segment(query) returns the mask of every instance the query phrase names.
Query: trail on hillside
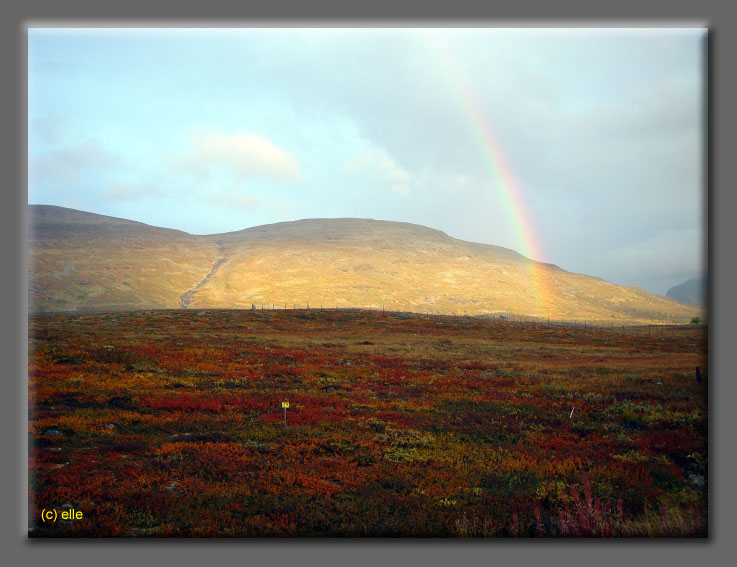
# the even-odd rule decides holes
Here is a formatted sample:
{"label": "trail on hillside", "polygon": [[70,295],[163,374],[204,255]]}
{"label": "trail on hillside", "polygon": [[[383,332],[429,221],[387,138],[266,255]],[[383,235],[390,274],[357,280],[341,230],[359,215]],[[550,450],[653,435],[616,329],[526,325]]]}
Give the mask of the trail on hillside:
{"label": "trail on hillside", "polygon": [[180,309],[187,309],[191,303],[194,295],[202,286],[206,284],[217,271],[228,259],[223,243],[219,242],[218,244],[220,253],[222,254],[222,258],[218,259],[213,265],[209,273],[199,282],[195,286],[184,293],[180,297]]}

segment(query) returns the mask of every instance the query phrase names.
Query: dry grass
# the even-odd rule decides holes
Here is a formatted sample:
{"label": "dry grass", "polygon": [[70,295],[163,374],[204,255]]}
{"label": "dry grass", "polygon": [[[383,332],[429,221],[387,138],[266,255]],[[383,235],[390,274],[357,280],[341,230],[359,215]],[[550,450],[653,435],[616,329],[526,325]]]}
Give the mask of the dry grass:
{"label": "dry grass", "polygon": [[[192,294],[190,308],[294,307],[357,307],[421,313],[468,314],[515,313],[561,320],[596,320],[614,323],[677,321],[685,324],[694,317],[705,317],[701,310],[634,288],[624,287],[529,260],[508,249],[456,240],[441,232],[416,225],[356,219],[315,220],[264,226],[229,234],[197,236],[79,212],[63,214],[53,210],[44,215],[32,214],[29,247],[29,303],[33,311],[113,310],[179,307],[181,295],[202,283],[215,264],[219,268]],[[227,261],[217,265],[224,252]]]}

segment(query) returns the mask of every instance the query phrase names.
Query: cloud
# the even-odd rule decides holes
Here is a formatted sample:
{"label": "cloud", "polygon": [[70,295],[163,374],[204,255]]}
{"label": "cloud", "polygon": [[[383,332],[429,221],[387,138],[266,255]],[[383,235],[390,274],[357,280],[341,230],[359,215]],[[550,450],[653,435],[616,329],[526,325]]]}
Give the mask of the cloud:
{"label": "cloud", "polygon": [[[706,269],[706,258],[702,229],[692,228],[684,230],[665,230],[644,239],[628,243],[605,251],[597,258],[591,261],[591,266],[598,266],[598,272],[606,279],[616,279],[626,282],[670,282],[670,286],[703,273]],[[651,289],[656,284],[651,284]]]}
{"label": "cloud", "polygon": [[[253,55],[264,84],[289,101],[289,107],[305,113],[321,111],[339,114],[351,122],[362,141],[375,149],[342,165],[362,183],[386,188],[389,197],[361,206],[361,213],[383,218],[389,215],[416,223],[431,218],[436,227],[465,238],[522,249],[513,224],[500,218],[506,209],[503,196],[493,184],[495,174],[488,161],[489,148],[478,135],[479,128],[491,131],[519,186],[547,260],[576,270],[621,280],[620,275],[583,262],[632,240],[644,241],[657,232],[692,226],[702,218],[703,200],[701,129],[703,70],[700,62],[699,31],[680,38],[670,30],[661,35],[649,29],[630,33],[591,30],[527,31],[450,30],[437,32],[448,45],[450,59],[479,106],[471,109],[456,81],[427,47],[421,31],[365,31],[349,34],[289,34],[289,42],[280,40],[274,56]],[[392,192],[409,197],[391,200]],[[487,222],[492,210],[498,222]]]}
{"label": "cloud", "polygon": [[384,148],[378,149],[374,148],[363,153],[348,161],[344,167],[347,172],[371,177],[384,184],[392,191],[402,196],[406,196],[413,190],[413,179],[409,172],[402,168]]}
{"label": "cloud", "polygon": [[250,194],[238,187],[231,187],[233,188],[221,189],[210,194],[210,201],[220,206],[225,206],[245,210],[251,210],[259,208],[265,205],[265,201]]}
{"label": "cloud", "polygon": [[203,128],[195,128],[190,133],[188,151],[184,154],[169,160],[174,167],[199,177],[210,177],[216,168],[223,169],[242,179],[257,178],[292,180],[301,180],[301,174],[297,160],[283,149],[263,137],[242,131],[226,134]]}
{"label": "cloud", "polygon": [[162,199],[169,203],[194,202],[202,205],[207,204],[231,211],[235,210],[250,212],[267,209],[272,210],[281,210],[285,208],[284,201],[277,199],[266,199],[251,194],[238,184],[232,185],[223,185],[219,182],[213,183],[205,193],[197,185],[189,183],[179,184],[175,188],[165,186],[160,180],[159,176],[153,175],[147,181],[135,182],[117,181],[109,184],[106,190],[101,197],[109,202],[118,203],[137,201],[148,198],[155,198]]}
{"label": "cloud", "polygon": [[166,197],[169,193],[151,184],[120,182],[112,182],[102,196],[106,200],[119,202],[136,200],[147,197]]}
{"label": "cloud", "polygon": [[90,139],[73,146],[65,147],[49,151],[29,160],[29,180],[49,180],[56,183],[77,182],[86,171],[93,169],[102,169],[119,168],[125,165],[123,158],[104,149],[100,142],[95,139]]}
{"label": "cloud", "polygon": [[[290,199],[280,198],[262,197],[251,193],[238,184],[215,187],[208,193],[203,201],[201,195],[189,194],[199,202],[206,202],[218,209],[236,215],[246,214],[248,216],[243,218],[252,218],[265,214],[280,220],[291,220],[296,211],[294,204]],[[245,228],[247,224],[237,226],[236,231]],[[222,232],[222,228],[218,228],[216,232]]]}
{"label": "cloud", "polygon": [[56,113],[49,113],[32,121],[31,126],[31,136],[37,137],[48,145],[56,145],[66,136],[67,132],[68,126],[64,119]]}
{"label": "cloud", "polygon": [[208,191],[204,192],[196,185],[188,183],[178,184],[176,188],[166,187],[160,180],[159,176],[155,175],[144,182],[112,182],[102,196],[106,200],[116,202],[134,201],[150,197],[161,198],[173,201],[183,201],[208,202],[220,207],[250,211],[272,205],[275,201],[254,196],[238,185],[225,186],[216,182],[209,187]]}

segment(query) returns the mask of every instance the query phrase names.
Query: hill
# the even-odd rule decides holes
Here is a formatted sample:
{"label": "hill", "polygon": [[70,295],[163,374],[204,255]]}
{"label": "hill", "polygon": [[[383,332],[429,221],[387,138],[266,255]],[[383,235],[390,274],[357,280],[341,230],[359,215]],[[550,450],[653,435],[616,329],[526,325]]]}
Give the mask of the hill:
{"label": "hill", "polygon": [[683,304],[690,305],[702,308],[705,308],[707,304],[707,283],[706,278],[694,278],[670,288],[665,295]]}
{"label": "hill", "polygon": [[162,308],[250,308],[252,304],[279,307],[306,306],[383,308],[390,310],[478,315],[506,312],[560,319],[593,319],[613,321],[687,321],[702,314],[700,310],[634,287],[623,287],[589,276],[568,272],[554,265],[535,262],[507,248],[458,240],[438,230],[413,224],[363,219],[313,219],[259,226],[235,232],[198,236],[126,220],[57,207],[29,205],[29,308],[34,311],[118,310]]}

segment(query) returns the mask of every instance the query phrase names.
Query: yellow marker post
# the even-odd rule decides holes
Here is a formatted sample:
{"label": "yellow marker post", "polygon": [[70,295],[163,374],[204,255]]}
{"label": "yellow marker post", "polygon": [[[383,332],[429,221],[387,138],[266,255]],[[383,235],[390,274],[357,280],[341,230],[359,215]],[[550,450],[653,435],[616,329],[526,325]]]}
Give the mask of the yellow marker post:
{"label": "yellow marker post", "polygon": [[286,418],[287,408],[289,408],[289,402],[287,401],[282,401],[282,407],[284,410],[284,426],[286,429]]}

